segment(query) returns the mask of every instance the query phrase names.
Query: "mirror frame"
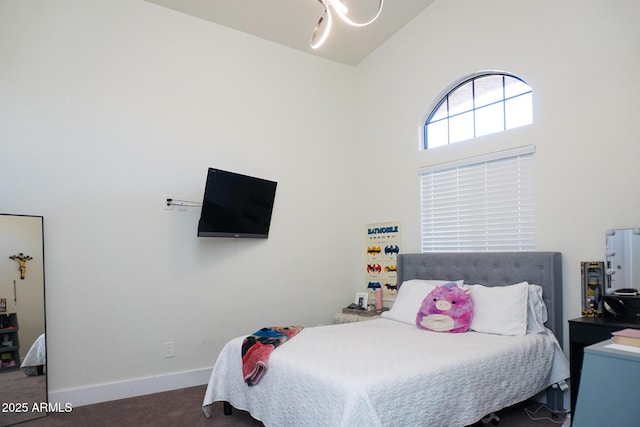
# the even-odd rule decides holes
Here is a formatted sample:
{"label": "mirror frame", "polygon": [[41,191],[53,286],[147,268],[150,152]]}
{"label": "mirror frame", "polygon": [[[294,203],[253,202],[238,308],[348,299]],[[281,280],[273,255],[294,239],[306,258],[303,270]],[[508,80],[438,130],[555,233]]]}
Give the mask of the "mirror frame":
{"label": "mirror frame", "polygon": [[[44,217],[40,215],[29,215],[0,213],[0,220],[8,217],[38,219],[39,223],[40,247],[39,252],[25,255],[33,255],[33,261],[21,262],[12,257],[16,254],[2,254],[2,259],[6,255],[10,260],[9,262],[15,265],[15,281],[11,276],[10,281],[14,282],[19,282],[23,280],[29,280],[30,271],[33,271],[33,263],[30,267],[31,263],[41,257],[41,265],[37,265],[41,272],[41,279],[39,276],[35,281],[42,281],[42,333],[44,340],[44,359],[43,370],[36,367],[30,367],[36,369],[36,375],[32,374],[33,370],[29,370],[29,374],[18,366],[15,369],[11,368],[4,372],[0,372],[0,376],[14,372],[19,372],[27,377],[44,377],[44,402],[34,396],[30,401],[18,401],[10,397],[11,392],[4,389],[0,391],[9,395],[9,400],[1,399],[8,404],[13,403],[19,406],[12,408],[7,407],[6,417],[0,418],[0,427],[23,423],[48,416],[49,399],[48,388],[48,368],[46,352],[47,347],[46,326],[46,294],[44,236]],[[20,316],[19,289],[14,285],[14,301],[11,301],[3,295],[7,300],[6,313],[18,312],[18,334],[20,331],[23,317]],[[23,343],[18,335],[21,355],[21,365],[23,361],[22,355],[27,356],[28,349],[24,351],[27,345],[30,349],[33,344],[33,342]],[[25,279],[21,279],[22,267],[27,267],[24,269]],[[25,250],[17,247],[15,251]],[[38,406],[34,411],[34,405]],[[42,407],[46,404],[46,409]],[[41,304],[38,300],[37,305]],[[14,262],[18,261],[19,265]]]}

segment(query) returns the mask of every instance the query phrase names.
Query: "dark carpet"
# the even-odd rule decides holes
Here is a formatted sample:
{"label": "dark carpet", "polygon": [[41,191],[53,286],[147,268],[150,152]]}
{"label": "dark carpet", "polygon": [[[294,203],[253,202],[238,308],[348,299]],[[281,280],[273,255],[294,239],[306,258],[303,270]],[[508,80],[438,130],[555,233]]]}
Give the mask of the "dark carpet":
{"label": "dark carpet", "polygon": [[[46,400],[46,378],[44,375],[34,376],[28,376],[20,369],[0,372],[0,401],[3,405],[14,404],[25,405],[32,410],[34,402],[36,405]],[[28,412],[24,413],[20,410],[25,407],[23,406],[17,411],[15,406],[12,407],[4,406],[0,409],[0,427],[9,424],[15,424],[26,420],[32,418],[32,414]]]}
{"label": "dark carpet", "polygon": [[[206,418],[201,408],[206,386],[202,385],[178,390],[78,407],[67,413],[50,413],[47,417],[20,424],[25,427],[96,426],[177,427],[242,427],[246,426],[261,427],[262,423],[252,418],[248,413],[234,409],[231,416],[224,416],[221,402],[213,405],[211,418]],[[552,420],[550,411],[536,402],[527,402],[502,411],[498,415],[501,420],[498,426],[509,427],[560,426],[564,420],[565,415],[561,414]],[[531,419],[526,411],[537,411],[533,418],[542,418],[537,421]],[[431,427],[426,425],[421,427]]]}

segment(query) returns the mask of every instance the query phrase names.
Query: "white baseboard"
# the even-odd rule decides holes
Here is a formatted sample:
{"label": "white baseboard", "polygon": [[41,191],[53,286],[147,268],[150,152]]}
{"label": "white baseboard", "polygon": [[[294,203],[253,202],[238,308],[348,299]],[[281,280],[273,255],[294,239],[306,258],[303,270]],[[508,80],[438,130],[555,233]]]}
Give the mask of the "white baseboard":
{"label": "white baseboard", "polygon": [[140,378],[118,382],[102,384],[72,389],[49,391],[49,403],[59,403],[63,407],[67,404],[75,407],[132,397],[173,390],[206,384],[208,383],[212,368],[200,369],[150,377]]}

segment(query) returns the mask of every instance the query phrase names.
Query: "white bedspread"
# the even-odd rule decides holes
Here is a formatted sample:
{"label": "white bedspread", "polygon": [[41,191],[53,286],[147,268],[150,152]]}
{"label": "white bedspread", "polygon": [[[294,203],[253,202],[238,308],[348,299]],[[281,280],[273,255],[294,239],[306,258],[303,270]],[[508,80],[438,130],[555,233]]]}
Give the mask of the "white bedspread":
{"label": "white bedspread", "polygon": [[461,426],[472,424],[488,414],[531,397],[556,382],[569,377],[568,363],[552,335],[534,334],[518,337],[493,335],[471,332],[456,334],[430,332],[385,318],[362,322],[307,328],[272,353],[268,371],[259,384],[249,388],[243,381],[241,366],[241,344],[244,337],[235,338],[226,344],[219,356],[213,369],[203,403],[203,410],[208,416],[210,404],[216,401],[227,401],[236,408],[248,411],[267,426],[422,426],[426,425]]}
{"label": "white bedspread", "polygon": [[46,364],[46,353],[45,338],[45,334],[41,334],[35,341],[29,350],[21,364],[21,368],[30,367],[34,367]]}

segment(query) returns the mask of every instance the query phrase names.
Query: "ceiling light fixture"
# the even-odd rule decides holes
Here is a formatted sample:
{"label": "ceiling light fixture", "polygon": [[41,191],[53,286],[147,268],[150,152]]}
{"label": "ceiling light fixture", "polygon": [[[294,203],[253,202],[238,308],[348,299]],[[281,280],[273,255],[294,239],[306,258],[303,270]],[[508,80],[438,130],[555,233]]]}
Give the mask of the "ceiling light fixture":
{"label": "ceiling light fixture", "polygon": [[362,23],[353,21],[347,16],[348,12],[348,9],[341,0],[317,0],[324,6],[324,10],[317,23],[312,34],[310,44],[311,48],[316,49],[320,47],[327,39],[333,23],[332,10],[347,24],[352,26],[359,27],[367,26],[376,20],[380,14],[382,9],[384,0],[379,0],[379,4],[377,12],[373,18],[368,21]]}

